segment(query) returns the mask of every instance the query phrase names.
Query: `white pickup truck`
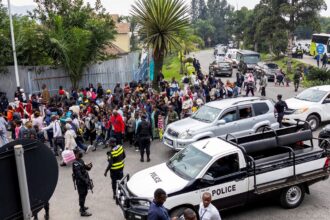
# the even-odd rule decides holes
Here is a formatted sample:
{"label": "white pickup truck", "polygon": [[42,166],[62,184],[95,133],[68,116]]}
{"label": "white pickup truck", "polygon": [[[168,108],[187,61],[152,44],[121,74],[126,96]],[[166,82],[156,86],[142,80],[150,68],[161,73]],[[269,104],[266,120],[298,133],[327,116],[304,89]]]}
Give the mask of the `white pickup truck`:
{"label": "white pickup truck", "polygon": [[134,174],[130,179],[128,174],[117,184],[117,203],[121,208],[126,219],[147,219],[147,212],[155,189],[162,188],[167,192],[168,197],[164,205],[169,211],[172,217],[176,216],[181,217],[184,209],[188,207],[198,211],[198,206],[201,201],[201,195],[205,192],[210,192],[212,196],[212,203],[220,210],[226,209],[251,203],[254,199],[265,194],[272,193],[278,196],[281,205],[286,208],[294,208],[300,205],[304,198],[305,193],[309,193],[309,186],[319,181],[327,179],[329,175],[329,151],[313,145],[312,130],[295,126],[276,130],[266,131],[252,135],[238,138],[228,135],[226,139],[216,137],[203,140],[194,143],[177,153],[167,162],[146,169]]}

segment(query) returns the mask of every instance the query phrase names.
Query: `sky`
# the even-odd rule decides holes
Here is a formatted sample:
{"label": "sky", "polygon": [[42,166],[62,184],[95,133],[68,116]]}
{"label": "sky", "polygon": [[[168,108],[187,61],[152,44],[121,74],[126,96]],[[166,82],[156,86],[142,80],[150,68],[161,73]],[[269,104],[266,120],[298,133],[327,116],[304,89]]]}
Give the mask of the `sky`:
{"label": "sky", "polygon": [[[127,15],[130,13],[131,5],[136,1],[134,0],[101,0],[106,9],[112,13],[117,14],[123,15]],[[254,6],[261,0],[228,0],[229,3],[236,7],[240,8],[244,6],[248,7],[250,9],[254,8]],[[33,0],[11,0],[11,4],[19,6],[30,5],[34,5]],[[321,14],[323,16],[329,16],[330,18],[330,0],[325,0],[328,6],[328,10],[326,11],[322,11]],[[96,1],[94,0],[84,0],[87,2],[91,2],[92,3]],[[190,0],[184,0],[189,4]],[[8,1],[3,0],[4,4]]]}

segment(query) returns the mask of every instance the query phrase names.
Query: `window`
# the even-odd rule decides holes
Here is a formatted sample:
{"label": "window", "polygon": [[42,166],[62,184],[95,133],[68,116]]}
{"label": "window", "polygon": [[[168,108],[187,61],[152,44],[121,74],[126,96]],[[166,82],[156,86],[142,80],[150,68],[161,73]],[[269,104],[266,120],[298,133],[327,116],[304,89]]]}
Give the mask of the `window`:
{"label": "window", "polygon": [[222,116],[221,116],[220,120],[225,120],[226,122],[227,123],[232,122],[237,120],[237,115],[236,110],[232,110],[226,113]]}
{"label": "window", "polygon": [[265,114],[269,111],[269,108],[267,104],[265,103],[255,103],[254,105],[253,103],[253,107],[254,111],[256,117],[257,116]]}
{"label": "window", "polygon": [[174,172],[178,175],[184,177],[182,178],[190,179],[194,179],[209,162],[211,160],[211,156],[208,155],[191,145],[189,145],[184,149],[176,154],[167,162],[167,166]]}
{"label": "window", "polygon": [[242,119],[248,118],[252,117],[252,110],[250,106],[246,107],[243,107],[239,109],[239,118]]}
{"label": "window", "polygon": [[239,171],[239,165],[238,154],[236,153],[221,158],[216,161],[208,170],[206,174],[207,174],[211,176],[216,179],[217,178],[230,174],[234,173]]}

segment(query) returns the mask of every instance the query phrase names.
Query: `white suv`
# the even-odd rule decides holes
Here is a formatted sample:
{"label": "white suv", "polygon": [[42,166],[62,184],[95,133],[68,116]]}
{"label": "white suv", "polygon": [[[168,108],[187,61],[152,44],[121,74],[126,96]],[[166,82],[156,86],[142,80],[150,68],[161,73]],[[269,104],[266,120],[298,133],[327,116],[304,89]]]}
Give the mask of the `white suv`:
{"label": "white suv", "polygon": [[274,129],[278,128],[278,124],[274,114],[274,103],[270,100],[257,97],[240,97],[238,98],[226,99],[207,103],[203,106],[195,113],[192,116],[172,123],[167,126],[163,138],[163,143],[167,146],[175,150],[180,150],[184,148],[195,141],[212,137],[219,136],[225,137],[228,133],[233,134],[236,136],[243,136],[263,131],[267,127]]}
{"label": "white suv", "polygon": [[296,124],[298,120],[308,121],[312,129],[312,130],[316,130],[319,126],[321,122],[328,121],[330,120],[330,85],[312,87],[305,90],[296,96],[296,97],[285,100],[287,104],[289,109],[285,111],[285,114],[283,120],[283,124]]}

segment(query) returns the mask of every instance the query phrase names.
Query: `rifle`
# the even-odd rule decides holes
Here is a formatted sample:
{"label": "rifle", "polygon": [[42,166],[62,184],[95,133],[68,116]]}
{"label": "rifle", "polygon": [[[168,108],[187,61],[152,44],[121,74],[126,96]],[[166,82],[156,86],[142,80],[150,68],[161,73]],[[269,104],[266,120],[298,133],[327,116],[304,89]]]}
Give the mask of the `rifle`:
{"label": "rifle", "polygon": [[90,178],[88,173],[87,172],[88,184],[88,188],[93,194],[94,183],[93,185],[93,180]]}
{"label": "rifle", "polygon": [[74,173],[72,173],[72,178],[75,191],[76,189],[77,191],[76,186],[76,179]]}

